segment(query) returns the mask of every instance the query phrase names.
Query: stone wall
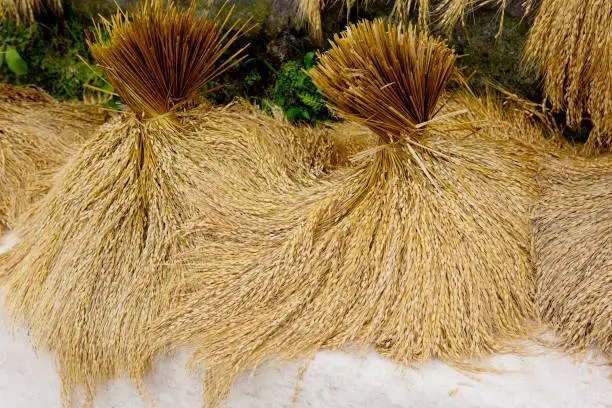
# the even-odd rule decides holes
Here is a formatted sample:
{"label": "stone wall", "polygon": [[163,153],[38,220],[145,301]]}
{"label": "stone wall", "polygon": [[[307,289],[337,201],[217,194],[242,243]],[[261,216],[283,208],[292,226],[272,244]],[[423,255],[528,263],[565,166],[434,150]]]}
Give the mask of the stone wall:
{"label": "stone wall", "polygon": [[[470,54],[463,59],[469,71],[478,70],[474,85],[478,88],[488,80],[492,80],[526,97],[537,100],[540,92],[540,84],[533,75],[521,69],[521,50],[529,24],[529,18],[523,18],[525,13],[524,0],[509,0],[506,9],[506,30],[500,40],[495,38],[499,22],[497,5],[483,6],[467,19],[468,25],[466,31],[460,27],[448,40],[463,54]],[[233,14],[234,18],[243,21],[249,20],[253,27],[246,39],[241,40],[240,45],[250,44],[248,54],[262,61],[267,61],[277,66],[291,59],[299,58],[301,53],[315,46],[308,40],[307,30],[296,21],[296,0],[229,0],[229,5],[235,7]],[[323,17],[324,34],[328,38],[343,29],[346,24],[346,11],[341,8],[344,0],[330,1],[334,5],[325,10]],[[368,8],[356,6],[352,8],[349,18],[353,22],[363,18],[386,17],[392,12],[393,0],[370,0]],[[72,0],[76,10],[93,16],[99,13],[107,14],[115,10],[114,0]],[[198,0],[198,7],[201,12],[217,12],[224,0]],[[132,0],[117,0],[121,7],[127,6]],[[183,5],[188,5],[190,0],[177,0]]]}

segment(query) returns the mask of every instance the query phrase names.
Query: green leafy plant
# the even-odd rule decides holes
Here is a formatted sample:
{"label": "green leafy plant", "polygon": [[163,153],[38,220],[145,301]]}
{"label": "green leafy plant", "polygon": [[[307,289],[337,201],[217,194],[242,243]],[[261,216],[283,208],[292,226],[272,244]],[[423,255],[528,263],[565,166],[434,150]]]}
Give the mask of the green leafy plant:
{"label": "green leafy plant", "polygon": [[331,119],[330,113],[322,99],[319,90],[312,82],[306,72],[315,66],[315,56],[314,52],[308,52],[303,55],[302,60],[290,61],[282,65],[276,76],[276,81],[271,93],[272,102],[283,108],[287,119],[292,123],[298,123],[303,122],[311,124]]}
{"label": "green leafy plant", "polygon": [[262,99],[266,92],[273,82],[273,77],[269,72],[274,72],[274,68],[265,60],[252,57],[242,61],[233,69],[225,74],[218,80],[207,84],[207,88],[215,88],[224,84],[219,90],[206,96],[211,102],[219,104],[225,104],[230,102],[236,98],[242,98],[254,104],[260,104]]}
{"label": "green leafy plant", "polygon": [[6,62],[8,69],[16,75],[19,76],[27,74],[28,70],[28,66],[14,47],[1,46],[0,49],[0,67]]}

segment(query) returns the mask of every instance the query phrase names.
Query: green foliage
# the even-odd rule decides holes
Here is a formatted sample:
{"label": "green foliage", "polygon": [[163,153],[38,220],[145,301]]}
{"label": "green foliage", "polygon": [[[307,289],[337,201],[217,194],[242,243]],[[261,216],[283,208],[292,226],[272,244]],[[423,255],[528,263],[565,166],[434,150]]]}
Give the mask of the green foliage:
{"label": "green foliage", "polygon": [[5,59],[8,69],[13,73],[18,76],[27,74],[28,70],[28,66],[14,47],[9,47],[3,46],[0,50],[3,54],[3,59],[0,59],[0,67]]}
{"label": "green foliage", "polygon": [[288,120],[292,123],[304,122],[314,124],[318,122],[330,120],[331,118],[329,111],[323,102],[318,88],[312,82],[306,72],[314,66],[315,53],[309,52],[303,55],[302,60],[290,61],[282,65],[276,76],[276,81],[271,93],[271,98],[274,103],[282,107]]}
{"label": "green foliage", "polygon": [[0,50],[4,50],[0,62],[0,82],[6,82],[18,85],[37,84],[51,95],[60,100],[82,100],[87,85],[113,92],[105,82],[101,71],[93,68],[94,64],[85,43],[85,31],[80,21],[75,19],[66,21],[62,23],[55,21],[49,24],[35,23],[25,23],[17,24],[9,19],[0,20]]}
{"label": "green foliage", "polygon": [[219,104],[226,104],[238,97],[249,101],[254,104],[261,104],[262,99],[265,95],[267,90],[271,85],[273,80],[272,74],[274,68],[269,65],[267,61],[254,58],[247,58],[239,63],[236,67],[224,75],[220,80],[212,82],[206,86],[208,89],[215,88],[222,84],[224,85],[221,89],[208,95],[208,98],[211,102]]}

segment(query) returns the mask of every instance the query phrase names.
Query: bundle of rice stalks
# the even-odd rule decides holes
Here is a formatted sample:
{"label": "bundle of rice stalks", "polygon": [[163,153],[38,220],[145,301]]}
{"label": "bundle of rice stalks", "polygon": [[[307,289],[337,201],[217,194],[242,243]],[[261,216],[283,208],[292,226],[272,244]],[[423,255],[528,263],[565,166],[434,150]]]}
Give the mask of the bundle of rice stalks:
{"label": "bundle of rice stalks", "polygon": [[170,347],[187,346],[196,350],[193,361],[204,363],[206,406],[215,407],[226,396],[235,377],[270,359],[296,359],[323,349],[371,348],[400,363],[433,358],[459,362],[503,349],[507,340],[522,337],[533,314],[534,285],[529,255],[529,211],[537,190],[535,179],[538,162],[531,147],[493,129],[491,135],[476,133],[469,124],[454,121],[457,114],[438,100],[455,72],[455,54],[442,42],[430,36],[377,21],[350,26],[321,58],[311,77],[341,115],[361,122],[376,135],[377,145],[354,158],[360,162],[355,167],[334,172],[331,176],[291,194],[275,195],[257,215],[243,210],[234,224],[220,226],[206,217],[193,224],[190,236],[197,245],[185,253],[177,268],[190,267],[190,274],[168,293],[182,293],[176,305],[153,326],[148,335],[155,340],[147,355]]}
{"label": "bundle of rice stalks", "polygon": [[36,16],[44,12],[49,12],[59,17],[63,12],[63,7],[62,0],[0,0],[0,18],[4,15],[10,16],[18,20],[34,20]]}
{"label": "bundle of rice stalks", "polygon": [[18,217],[49,189],[54,172],[66,162],[68,158],[107,118],[107,114],[98,108],[81,105],[58,103],[45,93],[33,88],[18,87],[2,84],[0,88],[0,234],[5,230],[13,227]]}
{"label": "bundle of rice stalks", "polygon": [[563,346],[574,352],[582,352],[592,347],[612,359],[612,157],[607,156],[597,160],[586,161],[577,159],[553,161],[541,174],[541,197],[534,213],[534,254],[537,283],[537,309],[539,314],[551,327]]}
{"label": "bundle of rice stalks", "polygon": [[608,150],[612,147],[612,29],[612,2],[591,0],[543,0],[528,38],[524,52],[527,61],[543,75],[545,92],[554,109],[567,111],[567,122],[571,126],[579,129],[585,115],[589,117],[593,127],[586,149],[591,152],[602,148]]}
{"label": "bundle of rice stalks", "polygon": [[128,12],[119,12],[96,28],[91,52],[130,111],[102,127],[60,171],[51,190],[34,209],[28,221],[17,230],[22,239],[0,262],[0,275],[7,286],[6,308],[16,321],[25,321],[34,346],[47,348],[58,360],[64,396],[68,398],[75,388],[82,387],[90,402],[96,387],[107,378],[125,374],[138,381],[150,363],[139,350],[144,342],[142,331],[163,311],[172,305],[174,297],[164,295],[163,289],[178,276],[169,273],[165,266],[175,253],[190,244],[175,233],[186,220],[201,214],[200,201],[205,202],[207,193],[206,141],[195,134],[195,114],[184,111],[199,94],[198,90],[239,61],[242,50],[222,61],[229,47],[244,31],[244,27],[226,26],[224,20],[195,17],[195,2],[186,12],[163,0],[145,1]]}

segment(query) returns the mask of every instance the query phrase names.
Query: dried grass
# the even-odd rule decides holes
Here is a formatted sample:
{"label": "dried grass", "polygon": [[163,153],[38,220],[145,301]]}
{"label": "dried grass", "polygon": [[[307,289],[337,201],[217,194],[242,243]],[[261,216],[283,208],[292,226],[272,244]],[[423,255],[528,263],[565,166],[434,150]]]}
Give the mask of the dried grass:
{"label": "dried grass", "polygon": [[[432,13],[436,18],[436,23],[438,27],[449,32],[456,27],[459,22],[464,23],[465,16],[473,13],[477,10],[484,7],[497,9],[500,21],[499,26],[499,30],[496,37],[501,35],[503,28],[506,8],[511,0],[440,0]],[[522,4],[525,8],[526,14],[530,12],[534,4],[535,0],[523,0]],[[420,14],[427,12],[421,8]]]}
{"label": "dried grass", "polygon": [[63,4],[62,0],[0,0],[0,20],[4,14],[15,18],[19,21],[24,20],[34,20],[36,16],[43,12],[48,11],[58,16],[63,13]]}
{"label": "dried grass", "polygon": [[545,92],[554,109],[567,111],[568,125],[579,128],[584,117],[588,115],[594,127],[588,141],[587,150],[591,152],[601,149],[609,151],[612,146],[612,29],[612,2],[591,0],[543,0],[528,38],[525,49],[525,59],[543,75]]}
{"label": "dried grass", "polygon": [[534,212],[534,254],[537,283],[537,311],[544,321],[549,324],[559,339],[561,345],[573,352],[583,352],[592,347],[612,359],[612,156],[605,156],[594,160],[565,159],[551,162],[540,176],[541,186],[541,197]]}
{"label": "dried grass", "polygon": [[13,227],[18,217],[28,209],[32,203],[45,194],[49,188],[54,171],[67,161],[68,157],[107,119],[107,114],[95,107],[58,103],[45,93],[33,88],[18,87],[0,84],[0,233]]}
{"label": "dried grass", "polygon": [[[529,252],[529,213],[537,191],[535,176],[540,163],[536,148],[522,142],[498,124],[477,130],[451,119],[454,112],[437,100],[453,73],[454,54],[434,38],[377,21],[349,27],[311,73],[314,81],[342,114],[357,119],[376,133],[377,145],[356,157],[356,167],[336,171],[329,176],[292,193],[271,195],[254,187],[254,194],[240,197],[242,211],[215,215],[212,211],[186,228],[195,248],[185,252],[176,267],[190,271],[170,293],[181,293],[174,308],[160,319],[149,332],[149,354],[182,345],[195,349],[194,364],[204,364],[206,407],[217,407],[238,375],[272,359],[287,360],[307,356],[322,349],[372,348],[399,363],[435,358],[458,363],[505,349],[506,340],[524,337],[533,314],[534,285]],[[220,199],[229,205],[237,199],[215,187]]]}

